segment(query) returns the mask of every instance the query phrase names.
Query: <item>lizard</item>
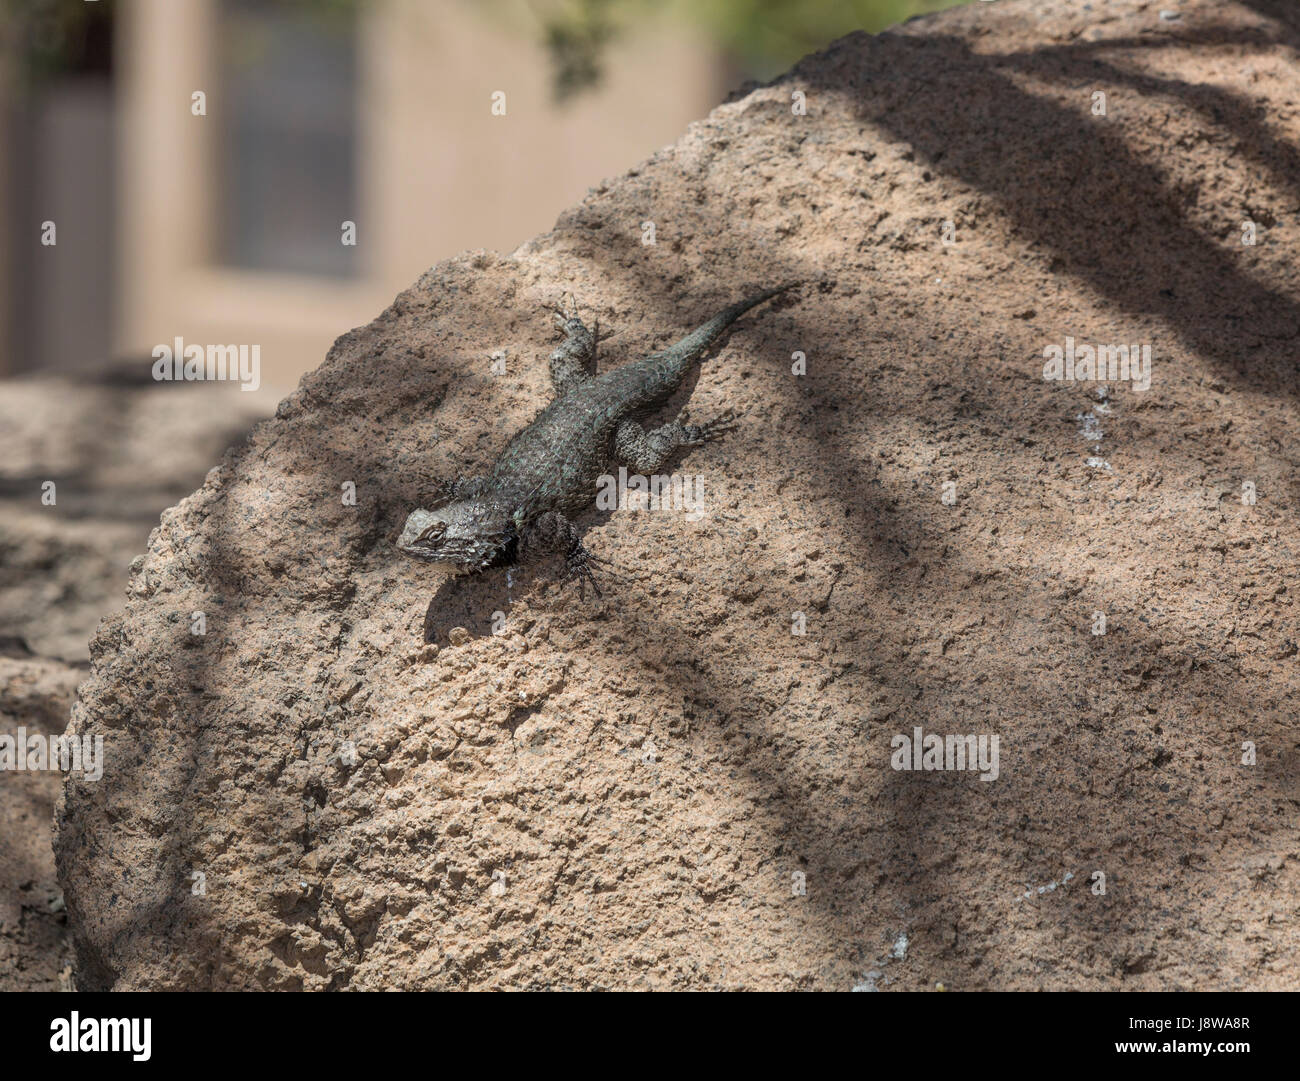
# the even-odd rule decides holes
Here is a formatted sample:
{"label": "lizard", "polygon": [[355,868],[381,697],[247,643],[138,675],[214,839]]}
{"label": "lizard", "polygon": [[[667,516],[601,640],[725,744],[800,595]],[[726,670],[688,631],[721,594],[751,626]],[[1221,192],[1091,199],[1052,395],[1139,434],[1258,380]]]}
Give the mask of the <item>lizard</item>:
{"label": "lizard", "polygon": [[682,424],[679,418],[647,431],[637,419],[669,398],[711,345],[745,312],[801,283],[790,282],[733,303],[669,347],[633,362],[596,375],[597,336],[583,324],[574,299],[568,312],[558,308],[553,316],[565,339],[548,359],[555,398],[533,421],[512,438],[487,474],[445,485],[441,499],[430,509],[411,510],[396,545],[403,554],[463,574],[480,572],[488,567],[515,564],[542,550],[564,550],[568,578],[589,581],[600,596],[591,565],[605,563],[584,546],[571,517],[592,504],[599,477],[617,460],[641,475],[654,475],[679,448],[698,446],[734,427],[734,413],[702,426]]}

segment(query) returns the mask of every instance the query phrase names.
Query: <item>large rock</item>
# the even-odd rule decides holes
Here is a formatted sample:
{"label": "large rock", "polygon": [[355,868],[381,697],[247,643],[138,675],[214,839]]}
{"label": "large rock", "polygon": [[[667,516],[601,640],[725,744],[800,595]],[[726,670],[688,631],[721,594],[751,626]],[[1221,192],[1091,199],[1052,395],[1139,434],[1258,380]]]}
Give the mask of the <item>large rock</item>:
{"label": "large rock", "polygon": [[[191,491],[225,447],[243,434],[263,407],[260,397],[213,384],[155,384],[150,377],[150,358],[71,373],[7,380],[0,384],[0,741],[25,733],[46,739],[60,735],[68,723],[74,690],[88,663],[88,643],[100,618],[123,606],[123,578],[161,510]],[[50,844],[53,804],[63,785],[57,771],[0,771],[0,990],[69,987],[72,953]],[[53,504],[42,499],[52,481]]]}
{"label": "large rock", "polygon": [[[71,985],[72,951],[67,934],[63,899],[57,884],[50,834],[53,807],[62,787],[58,771],[34,768],[0,772],[0,953],[0,991],[68,989]],[[15,760],[18,740],[45,746],[65,730],[77,682],[86,675],[82,667],[34,655],[21,639],[0,636],[0,739],[14,740]],[[0,756],[10,745],[6,742],[0,746]],[[21,762],[28,764],[25,751]]]}
{"label": "large rock", "polygon": [[[279,411],[164,519],[130,581],[131,603],[101,630],[72,728],[107,740],[103,781],[68,781],[55,843],[84,988],[742,987],[765,988],[1294,987],[1297,908],[1296,746],[1284,705],[1295,692],[1296,383],[1297,25],[1285,6],[1263,3],[974,4],[879,36],[854,35],[717,111],[638,169],[602,186],[511,257],[477,253],[436,265],[370,325],[345,335]],[[689,453],[678,469],[704,478],[708,514],[621,511],[587,519],[587,543],[628,576],[600,600],[554,584],[545,566],[455,581],[398,557],[391,539],[437,480],[480,469],[547,400],[548,308],[569,290],[609,330],[607,365],[662,345],[750,288],[796,277],[810,281],[794,301],[748,315],[693,388],[693,415],[749,410],[730,440]],[[1043,381],[1044,347],[1076,341],[1153,345],[1152,388]],[[923,731],[1000,737],[999,777],[891,769],[893,738]]]}

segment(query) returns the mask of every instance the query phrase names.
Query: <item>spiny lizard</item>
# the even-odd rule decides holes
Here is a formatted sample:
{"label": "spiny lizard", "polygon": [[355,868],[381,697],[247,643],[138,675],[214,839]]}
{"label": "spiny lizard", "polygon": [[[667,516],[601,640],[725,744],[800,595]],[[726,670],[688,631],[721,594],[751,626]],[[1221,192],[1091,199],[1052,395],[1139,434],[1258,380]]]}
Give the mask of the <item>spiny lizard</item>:
{"label": "spiny lizard", "polygon": [[731,305],[673,345],[633,363],[596,375],[595,368],[597,338],[573,311],[557,311],[554,318],[566,337],[549,359],[556,399],[508,444],[488,474],[448,485],[442,506],[411,511],[396,546],[410,557],[443,565],[459,573],[476,572],[490,566],[515,563],[537,549],[564,549],[569,574],[595,583],[590,564],[598,561],[583,545],[569,517],[592,505],[599,477],[617,460],[641,475],[654,475],[678,448],[699,445],[732,427],[732,416],[701,426],[683,425],[678,419],[647,432],[635,418],[662,403],[674,392],[703,353],[742,313],[800,283],[791,282]]}

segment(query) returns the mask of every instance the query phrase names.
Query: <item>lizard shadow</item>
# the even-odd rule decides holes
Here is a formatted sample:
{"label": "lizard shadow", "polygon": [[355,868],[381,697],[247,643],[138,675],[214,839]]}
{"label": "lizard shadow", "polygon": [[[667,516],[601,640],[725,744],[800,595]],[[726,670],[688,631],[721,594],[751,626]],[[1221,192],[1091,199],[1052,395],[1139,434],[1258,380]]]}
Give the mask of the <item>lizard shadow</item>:
{"label": "lizard shadow", "polygon": [[[489,637],[502,626],[511,609],[516,591],[523,593],[554,584],[584,595],[593,590],[592,585],[577,578],[565,580],[563,559],[555,554],[533,560],[492,568],[475,575],[447,575],[430,598],[422,623],[421,636],[425,644],[447,645],[451,630],[464,630],[472,639]],[[603,593],[614,585],[596,571],[597,587]],[[601,522],[610,517],[610,512],[602,512],[599,518]],[[584,519],[584,530],[597,522]]]}

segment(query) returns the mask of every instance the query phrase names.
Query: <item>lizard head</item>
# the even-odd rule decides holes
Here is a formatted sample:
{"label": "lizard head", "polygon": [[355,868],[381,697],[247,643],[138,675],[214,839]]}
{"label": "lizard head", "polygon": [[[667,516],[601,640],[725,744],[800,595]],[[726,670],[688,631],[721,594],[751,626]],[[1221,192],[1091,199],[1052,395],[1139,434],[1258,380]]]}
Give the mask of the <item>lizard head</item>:
{"label": "lizard head", "polygon": [[514,542],[515,526],[510,510],[483,500],[465,500],[432,510],[418,509],[409,513],[397,545],[398,549],[412,558],[439,564],[459,572],[473,572],[488,566],[507,553]]}

